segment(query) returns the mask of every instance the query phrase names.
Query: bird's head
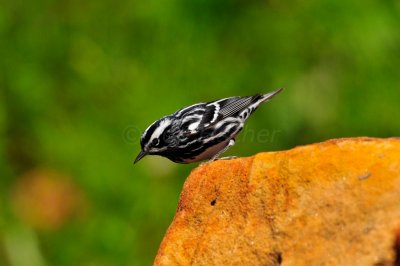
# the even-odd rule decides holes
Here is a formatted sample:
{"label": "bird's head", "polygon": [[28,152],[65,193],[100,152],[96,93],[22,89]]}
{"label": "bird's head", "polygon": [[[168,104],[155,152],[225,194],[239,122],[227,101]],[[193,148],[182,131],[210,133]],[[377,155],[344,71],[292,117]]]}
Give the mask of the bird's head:
{"label": "bird's head", "polygon": [[166,134],[169,130],[171,126],[172,121],[169,117],[165,117],[150,125],[141,136],[141,150],[134,162],[135,164],[146,155],[156,154],[160,154],[168,148],[166,140],[168,134]]}

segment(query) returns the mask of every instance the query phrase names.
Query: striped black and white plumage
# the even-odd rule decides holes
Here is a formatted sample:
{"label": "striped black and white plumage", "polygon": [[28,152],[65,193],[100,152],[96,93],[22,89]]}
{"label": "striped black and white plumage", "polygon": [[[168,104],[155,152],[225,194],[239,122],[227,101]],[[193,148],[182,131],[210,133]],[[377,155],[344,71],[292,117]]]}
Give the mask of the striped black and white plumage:
{"label": "striped black and white plumage", "polygon": [[180,109],[173,114],[164,117],[156,121],[146,129],[141,138],[141,151],[135,160],[135,163],[146,155],[159,155],[167,158],[177,163],[190,163],[209,159],[214,160],[235,143],[235,138],[242,129],[245,122],[258,106],[282,91],[283,89],[278,90],[265,94],[258,94],[253,96],[243,97],[232,97],[209,102],[196,104]]}

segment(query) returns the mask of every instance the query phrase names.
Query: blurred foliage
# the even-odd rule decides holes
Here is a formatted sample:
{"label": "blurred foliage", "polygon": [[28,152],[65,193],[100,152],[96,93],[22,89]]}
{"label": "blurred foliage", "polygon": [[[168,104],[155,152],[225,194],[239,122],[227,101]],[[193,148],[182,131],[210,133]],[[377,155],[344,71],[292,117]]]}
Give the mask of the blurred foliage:
{"label": "blurred foliage", "polygon": [[[226,154],[246,156],[263,151],[284,149],[332,138],[362,135],[384,137],[399,135],[400,63],[400,2],[395,0],[365,1],[328,0],[324,1],[195,0],[99,1],[52,1],[48,0],[24,1],[2,1],[0,8],[0,174],[0,265],[148,265],[152,263],[161,239],[173,217],[184,179],[196,165],[176,165],[162,158],[147,157],[134,167],[131,162],[139,151],[139,134],[154,120],[188,104],[237,95],[249,95],[285,86],[286,91],[258,110],[249,121],[236,146]],[[24,176],[34,169],[49,169],[38,171],[48,177],[39,177],[40,182],[24,184]],[[63,206],[63,196],[73,203],[65,213],[53,214],[51,210]],[[36,224],[55,214],[57,223],[49,227]],[[65,183],[70,190],[70,182],[80,200],[65,195]],[[47,181],[56,176],[69,177],[67,181]],[[50,208],[50,211],[29,211],[29,208]],[[45,184],[43,188],[28,189],[33,184]],[[61,191],[61,196],[53,195]]]}

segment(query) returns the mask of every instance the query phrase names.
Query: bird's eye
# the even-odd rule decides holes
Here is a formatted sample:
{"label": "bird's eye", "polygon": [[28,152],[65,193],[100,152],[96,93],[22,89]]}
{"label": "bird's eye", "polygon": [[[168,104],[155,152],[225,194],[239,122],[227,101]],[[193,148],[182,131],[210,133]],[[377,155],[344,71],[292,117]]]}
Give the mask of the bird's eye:
{"label": "bird's eye", "polygon": [[159,143],[159,139],[157,138],[155,139],[153,139],[152,142],[152,146],[157,146]]}

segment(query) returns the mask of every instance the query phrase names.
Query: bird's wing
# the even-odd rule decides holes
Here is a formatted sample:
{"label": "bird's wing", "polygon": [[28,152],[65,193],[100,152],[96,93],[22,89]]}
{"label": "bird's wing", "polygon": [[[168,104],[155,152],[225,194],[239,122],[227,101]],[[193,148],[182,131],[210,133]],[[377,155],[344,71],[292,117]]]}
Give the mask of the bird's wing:
{"label": "bird's wing", "polygon": [[260,104],[277,94],[283,89],[279,89],[270,93],[264,94],[259,94],[252,96],[241,97],[237,96],[209,102],[196,104],[179,110],[175,113],[175,116],[179,116],[181,122],[179,128],[187,135],[193,135],[210,127],[228,117],[235,116],[247,108],[252,107],[252,112]]}
{"label": "bird's wing", "polygon": [[208,127],[228,117],[233,116],[245,109],[262,97],[259,94],[254,96],[242,97],[232,97],[212,102],[207,103],[205,112],[202,119],[201,123],[204,127]]}
{"label": "bird's wing", "polygon": [[207,110],[206,103],[199,103],[189,106],[185,107],[175,112],[172,116],[176,118],[175,121],[176,122],[172,130],[177,134],[184,136],[192,135],[197,133],[197,128],[200,124],[204,115]]}
{"label": "bird's wing", "polygon": [[210,102],[198,104],[192,106],[186,107],[176,112],[174,116],[179,116],[180,123],[178,127],[181,132],[184,136],[189,136],[193,135],[210,127],[227,117],[232,116],[240,112],[259,99],[260,95],[254,95],[256,96],[240,97],[232,97]]}
{"label": "bird's wing", "polygon": [[260,104],[270,99],[282,91],[284,89],[279,89],[266,94],[257,94],[253,96],[237,97],[233,97],[227,98],[212,102],[206,103],[206,110],[201,124],[207,127],[216,123],[228,117],[235,116],[242,112],[242,111],[250,107],[250,113],[254,111]]}

